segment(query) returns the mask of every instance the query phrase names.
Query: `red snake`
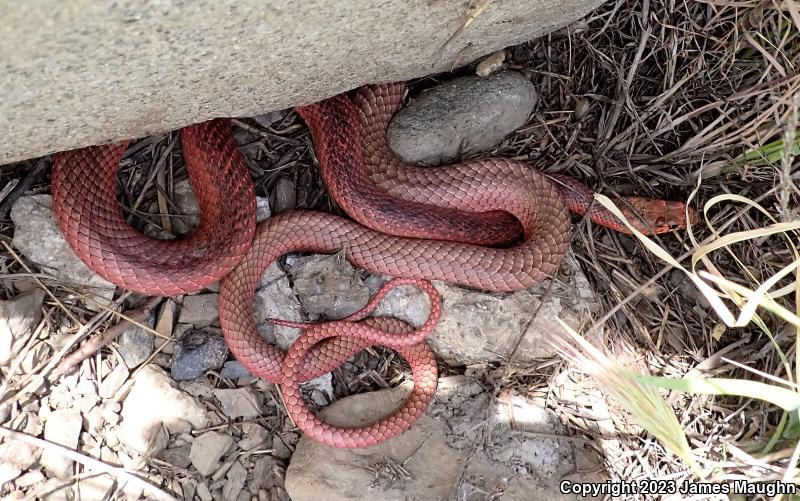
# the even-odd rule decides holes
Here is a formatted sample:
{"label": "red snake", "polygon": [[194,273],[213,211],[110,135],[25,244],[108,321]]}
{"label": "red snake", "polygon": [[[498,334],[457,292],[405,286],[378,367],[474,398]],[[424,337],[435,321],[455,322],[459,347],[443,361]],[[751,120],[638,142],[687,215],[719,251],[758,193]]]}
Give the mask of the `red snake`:
{"label": "red snake", "polygon": [[[404,90],[402,83],[363,87],[351,97],[341,95],[297,109],[311,130],[322,175],[332,197],[355,222],[328,213],[297,211],[276,215],[255,228],[254,191],[246,164],[233,141],[229,120],[220,119],[184,128],[180,134],[188,174],[199,201],[202,222],[188,239],[173,241],[149,239],[128,226],[115,199],[116,170],[127,143],[81,149],[55,154],[52,181],[54,212],[68,243],[90,268],[117,286],[151,295],[171,295],[197,291],[220,279],[220,322],[231,351],[252,374],[281,385],[287,410],[299,428],[316,440],[335,447],[360,447],[380,442],[405,430],[426,408],[436,387],[436,361],[425,340],[441,314],[440,296],[427,280],[440,280],[491,291],[513,291],[527,288],[555,273],[572,237],[567,207],[603,225],[627,232],[619,221],[603,208],[592,204],[592,191],[571,177],[547,177],[523,162],[488,156],[437,168],[412,167],[396,158],[386,143],[386,127],[401,103]],[[390,282],[363,310],[346,320],[310,325],[273,320],[280,324],[307,328],[286,355],[259,336],[253,316],[252,299],[264,270],[286,252],[333,253],[341,250],[352,264],[371,271],[401,278]],[[326,425],[306,408],[298,385],[333,369],[361,349],[378,343],[397,350],[411,365],[416,386],[406,402],[387,419],[365,427],[345,429]],[[416,330],[394,319],[363,319],[390,287],[405,284],[416,285],[432,299],[431,317]],[[679,203],[631,197],[622,200],[625,216],[643,232],[660,233],[683,226],[696,215]]]}

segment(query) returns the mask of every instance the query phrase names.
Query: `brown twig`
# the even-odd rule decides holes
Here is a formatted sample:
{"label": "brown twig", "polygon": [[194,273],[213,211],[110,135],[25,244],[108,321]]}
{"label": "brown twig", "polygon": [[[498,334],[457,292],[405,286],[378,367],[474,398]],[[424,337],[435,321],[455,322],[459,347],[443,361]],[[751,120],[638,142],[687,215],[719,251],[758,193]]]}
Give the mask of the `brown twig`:
{"label": "brown twig", "polygon": [[131,320],[123,319],[115,325],[109,328],[104,332],[91,337],[78,348],[63,359],[54,370],[53,374],[56,378],[65,374],[84,360],[91,356],[104,346],[113,340],[126,330],[132,323],[130,320],[137,322],[144,322],[150,315],[153,310],[159,303],[161,299],[160,297],[152,297],[143,305],[133,310],[126,312],[126,316]]}

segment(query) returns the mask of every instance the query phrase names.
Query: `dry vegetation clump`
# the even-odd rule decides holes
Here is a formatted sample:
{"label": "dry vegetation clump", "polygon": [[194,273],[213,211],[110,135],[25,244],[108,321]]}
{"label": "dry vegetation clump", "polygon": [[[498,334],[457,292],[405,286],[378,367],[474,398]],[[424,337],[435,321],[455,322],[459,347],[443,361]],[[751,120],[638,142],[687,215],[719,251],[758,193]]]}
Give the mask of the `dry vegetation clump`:
{"label": "dry vegetation clump", "polygon": [[[628,412],[614,413],[613,441],[589,410],[571,403],[556,404],[570,425],[600,439],[612,477],[625,480],[636,478],[797,480],[797,381],[798,287],[797,283],[798,175],[800,88],[800,13],[793,2],[667,1],[616,1],[557,34],[510,49],[513,63],[532,76],[543,96],[534,122],[503,145],[499,153],[529,158],[548,172],[565,172],[592,181],[601,193],[640,194],[690,201],[704,213],[705,221],[688,233],[654,239],[654,247],[632,245],[629,239],[579,223],[573,245],[608,313],[580,333],[605,349],[608,356],[574,340],[572,345],[555,340],[578,366],[555,368],[547,398],[591,392],[575,370],[588,369]],[[526,377],[526,371],[502,368],[500,385],[519,384],[532,389],[541,378]],[[715,275],[731,282],[698,291],[695,271],[707,271],[702,283],[711,284]],[[672,388],[664,405],[651,384]],[[762,283],[770,293],[745,304]],[[679,260],[687,272],[666,265],[669,255]],[[639,373],[662,375],[672,380],[641,379]],[[563,391],[568,381],[579,389]]]}

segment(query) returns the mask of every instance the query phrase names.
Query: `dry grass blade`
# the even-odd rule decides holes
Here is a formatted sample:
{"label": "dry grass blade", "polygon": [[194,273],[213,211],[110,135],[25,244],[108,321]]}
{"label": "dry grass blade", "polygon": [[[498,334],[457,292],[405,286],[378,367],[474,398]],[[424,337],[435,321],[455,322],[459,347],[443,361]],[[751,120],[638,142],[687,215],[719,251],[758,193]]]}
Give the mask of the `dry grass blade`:
{"label": "dry grass blade", "polygon": [[652,386],[640,384],[638,377],[631,371],[623,368],[613,362],[601,351],[579,335],[567,325],[561,322],[566,335],[554,335],[549,340],[562,356],[572,362],[576,366],[587,372],[606,389],[610,392],[611,396],[633,415],[637,422],[646,430],[652,434],[669,450],[684,461],[688,467],[693,468],[695,464],[694,456],[690,448],[682,427],[671,408]]}
{"label": "dry grass blade", "polygon": [[797,412],[800,408],[800,393],[781,387],[760,382],[738,379],[714,378],[685,378],[675,379],[638,375],[634,378],[640,382],[647,385],[696,394],[738,396],[763,400],[790,412]]}
{"label": "dry grass blade", "polygon": [[42,449],[47,449],[58,453],[70,459],[95,470],[109,474],[115,477],[123,483],[127,483],[138,487],[142,489],[150,496],[154,499],[168,501],[177,501],[177,499],[164,491],[126,470],[122,468],[111,466],[80,453],[66,447],[0,426],[0,435],[10,440],[17,440]]}
{"label": "dry grass blade", "polygon": [[[733,234],[722,237],[713,243],[697,249],[692,259],[692,272],[686,269],[666,251],[652,240],[632,227],[622,213],[610,199],[602,195],[596,195],[596,200],[608,209],[624,223],[647,249],[662,260],[684,272],[704,295],[720,318],[728,325],[734,327],[745,326],[751,322],[757,306],[762,306],[774,312],[779,312],[781,317],[789,320],[796,325],[800,325],[800,317],[773,301],[766,295],[770,288],[782,278],[800,265],[797,261],[786,267],[763,284],[755,291],[750,291],[740,285],[737,294],[747,291],[748,300],[741,307],[740,315],[736,318],[720,298],[720,294],[708,285],[694,269],[696,263],[704,257],[707,252],[733,243],[768,235],[781,234],[800,229],[800,221],[789,223],[779,223],[757,230]],[[712,277],[715,282],[725,286],[733,283],[706,272],[705,277]],[[738,297],[732,297],[731,290],[723,291],[730,298],[737,301]]]}

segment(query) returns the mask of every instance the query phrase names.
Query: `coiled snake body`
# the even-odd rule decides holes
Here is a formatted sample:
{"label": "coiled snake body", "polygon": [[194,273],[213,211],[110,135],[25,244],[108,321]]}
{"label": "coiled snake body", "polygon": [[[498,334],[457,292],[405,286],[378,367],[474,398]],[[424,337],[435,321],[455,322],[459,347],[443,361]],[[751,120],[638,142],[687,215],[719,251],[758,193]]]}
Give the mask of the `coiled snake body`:
{"label": "coiled snake body", "polygon": [[[549,178],[524,163],[501,158],[481,158],[437,168],[421,168],[407,165],[393,155],[386,142],[386,127],[401,103],[404,89],[402,83],[362,87],[351,97],[341,95],[297,109],[310,128],[322,174],[332,197],[355,222],[327,213],[297,210],[272,217],[256,228],[254,192],[248,169],[232,138],[229,120],[220,119],[184,128],[180,134],[188,174],[199,201],[202,219],[196,232],[185,240],[163,241],[143,237],[125,222],[115,197],[116,172],[126,144],[86,148],[55,154],[52,182],[54,208],[59,225],[72,248],[90,268],[117,286],[151,295],[171,295],[197,291],[221,279],[219,306],[221,326],[232,352],[252,374],[282,385],[287,410],[299,427],[316,440],[337,447],[361,447],[382,441],[406,429],[425,409],[436,388],[436,361],[425,340],[441,314],[441,299],[427,280],[440,280],[492,291],[513,291],[529,287],[555,273],[568,247],[571,234],[567,207],[581,214],[588,210],[593,221],[625,231],[613,215],[592,205],[592,191],[575,180],[561,177]],[[275,321],[308,329],[286,354],[262,340],[253,318],[252,299],[264,270],[284,253],[304,251],[326,253],[341,251],[356,267],[401,278],[389,283],[362,311],[348,319],[311,326]],[[298,385],[335,368],[360,349],[377,343],[398,350],[411,364],[416,385],[407,401],[388,419],[363,428],[337,429],[322,422],[305,407]],[[429,295],[432,305],[429,320],[416,330],[394,319],[362,319],[391,287],[404,284],[416,285]],[[626,217],[648,233],[660,233],[683,225],[684,204],[629,197]]]}

